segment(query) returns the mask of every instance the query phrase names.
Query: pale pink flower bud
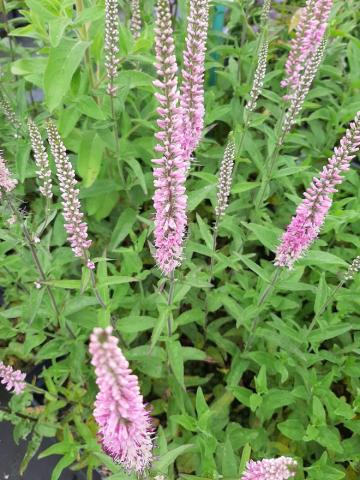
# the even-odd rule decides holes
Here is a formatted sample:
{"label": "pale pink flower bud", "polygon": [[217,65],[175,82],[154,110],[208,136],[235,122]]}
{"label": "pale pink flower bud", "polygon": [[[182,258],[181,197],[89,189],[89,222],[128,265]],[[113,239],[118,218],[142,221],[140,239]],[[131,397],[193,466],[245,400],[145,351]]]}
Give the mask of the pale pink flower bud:
{"label": "pale pink flower bud", "polygon": [[297,25],[295,38],[291,42],[291,49],[285,66],[286,76],[282,83],[283,87],[288,87],[290,94],[298,85],[305,70],[308,63],[318,49],[326,31],[329,17],[333,2],[333,0],[306,0],[306,6],[302,9],[299,21]]}
{"label": "pale pink flower bud", "polygon": [[16,180],[12,178],[10,172],[5,163],[5,161],[3,157],[3,154],[0,150],[0,199],[2,195],[2,190],[6,192],[10,192],[11,191],[15,188],[17,184],[17,180]]}
{"label": "pale pink flower bud", "polygon": [[117,88],[114,83],[118,75],[118,65],[120,61],[118,57],[119,53],[119,11],[118,0],[105,0],[105,39],[104,43],[105,53],[105,66],[107,75],[109,82],[107,88],[107,92],[111,97],[116,95]]}
{"label": "pale pink flower bud", "polygon": [[224,216],[226,209],[228,205],[228,201],[230,193],[232,181],[232,176],[234,164],[235,150],[235,143],[231,139],[226,146],[218,177],[217,194],[217,204],[215,208],[215,212],[218,219]]}
{"label": "pale pink flower bud", "polygon": [[292,268],[294,262],[302,256],[316,239],[324,222],[332,203],[332,194],[338,191],[336,186],[342,183],[343,179],[342,174],[349,170],[351,161],[360,147],[360,112],[358,112],[354,120],[340,141],[340,145],[334,149],[334,154],[323,168],[318,177],[314,177],[310,186],[304,194],[304,199],[298,207],[296,213],[284,234],[283,234],[281,243],[276,252],[275,265],[285,267]]}
{"label": "pale pink flower bud", "polygon": [[57,177],[59,182],[62,201],[63,215],[65,222],[65,229],[68,235],[68,239],[75,256],[81,257],[87,265],[89,261],[88,254],[88,250],[92,242],[88,238],[87,225],[83,219],[84,215],[81,211],[81,206],[79,198],[79,190],[76,188],[77,182],[74,169],[66,153],[66,149],[64,144],[55,125],[52,121],[48,121],[47,126],[48,138],[52,154],[55,161]]}
{"label": "pale pink flower bud", "polygon": [[190,158],[192,153],[199,144],[203,128],[205,110],[204,105],[204,85],[205,59],[209,11],[209,0],[190,0],[190,10],[188,18],[188,22],[186,40],[186,45],[183,55],[182,83],[181,88],[180,106],[182,118],[182,137],[181,145],[183,152],[184,159],[190,166]]}
{"label": "pale pink flower bud", "polygon": [[42,139],[40,132],[37,126],[32,119],[28,119],[28,128],[31,141],[32,148],[34,153],[35,162],[38,170],[36,172],[40,185],[39,190],[42,195],[50,200],[53,196],[52,191],[52,184],[51,173],[48,156],[44,145]]}
{"label": "pale pink flower bud", "polygon": [[131,0],[131,13],[130,30],[134,38],[134,39],[138,39],[140,37],[141,33],[142,24],[141,19],[141,15],[140,4],[139,0]]}
{"label": "pale pink flower bud", "polygon": [[25,380],[26,374],[19,370],[15,370],[10,366],[5,366],[3,362],[0,362],[0,373],[1,383],[5,386],[6,390],[11,391],[16,394],[22,393],[26,386]]}
{"label": "pale pink flower bud", "polygon": [[89,350],[92,357],[91,363],[95,368],[96,380],[99,390],[95,403],[94,417],[99,427],[99,434],[104,450],[117,462],[121,463],[126,470],[141,474],[149,467],[152,461],[153,435],[153,426],[148,412],[145,407],[138,383],[138,378],[132,372],[118,345],[118,339],[112,335],[112,327],[104,329],[95,328],[91,336]]}

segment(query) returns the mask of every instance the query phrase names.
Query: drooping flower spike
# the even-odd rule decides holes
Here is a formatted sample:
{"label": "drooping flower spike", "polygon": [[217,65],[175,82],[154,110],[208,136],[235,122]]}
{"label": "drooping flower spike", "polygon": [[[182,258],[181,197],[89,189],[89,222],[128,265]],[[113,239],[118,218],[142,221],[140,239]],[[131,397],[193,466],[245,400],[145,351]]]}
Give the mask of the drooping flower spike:
{"label": "drooping flower spike", "polygon": [[52,190],[51,170],[50,169],[48,155],[44,146],[40,132],[37,126],[33,120],[29,118],[28,123],[28,128],[32,147],[34,154],[35,161],[37,168],[36,174],[40,182],[39,192],[46,198],[51,199],[53,195]]}
{"label": "drooping flower spike", "polygon": [[177,75],[178,68],[176,60],[171,17],[168,0],[158,0],[155,33],[156,67],[158,78],[154,83],[159,91],[155,94],[160,106],[157,110],[160,118],[157,122],[160,130],[155,136],[159,140],[155,150],[161,154],[161,158],[152,160],[156,166],[153,172],[154,177],[155,193],[153,198],[155,210],[155,245],[156,249],[155,258],[160,270],[166,275],[170,275],[181,262],[183,250],[183,243],[187,221],[186,212],[187,198],[185,192],[185,185],[187,164],[181,147],[181,139],[182,125],[179,104],[179,97]]}
{"label": "drooping flower spike", "polygon": [[199,143],[203,129],[205,109],[204,108],[204,83],[205,59],[209,11],[209,0],[190,0],[190,9],[188,17],[188,22],[186,40],[186,45],[183,55],[182,83],[181,87],[180,106],[182,118],[182,139],[181,146],[183,150],[184,159],[189,167],[191,154],[197,147]]}
{"label": "drooping flower spike", "polygon": [[275,459],[266,459],[259,461],[250,460],[247,465],[245,472],[240,480],[286,480],[295,477],[297,462],[291,458],[283,456]]}
{"label": "drooping flower spike", "polygon": [[6,390],[11,391],[16,394],[22,393],[26,386],[25,380],[26,374],[18,370],[14,370],[10,365],[6,366],[3,362],[0,362],[0,375],[1,383],[5,386]]}
{"label": "drooping flower spike", "polygon": [[117,88],[114,83],[118,75],[118,65],[120,61],[118,57],[119,51],[119,9],[118,0],[105,0],[105,46],[104,44],[105,52],[105,65],[107,77],[109,81],[107,88],[107,93],[111,96],[116,96]]}
{"label": "drooping flower spike", "polygon": [[0,200],[2,195],[2,190],[6,192],[10,192],[11,191],[15,188],[17,184],[17,180],[13,179],[11,176],[10,172],[5,163],[5,162],[2,151],[0,149]]}
{"label": "drooping flower spike", "polygon": [[340,145],[334,149],[334,154],[323,168],[318,177],[314,177],[310,186],[304,194],[304,199],[298,207],[295,215],[282,237],[281,243],[276,251],[275,265],[282,267],[292,268],[294,262],[302,256],[316,239],[325,220],[325,218],[332,204],[332,194],[338,191],[336,186],[342,183],[343,179],[343,173],[349,170],[351,161],[359,150],[360,146],[360,112],[358,112],[350,126],[340,141]]}
{"label": "drooping flower spike", "polygon": [[17,138],[20,136],[19,132],[21,128],[21,125],[12,106],[5,96],[2,94],[0,94],[0,107],[4,115],[9,123],[16,131],[15,138]]}
{"label": "drooping flower spike", "polygon": [[288,87],[289,95],[296,89],[307,66],[318,49],[326,31],[333,0],[306,0],[306,6],[301,10],[301,14],[297,25],[295,38],[291,42],[291,49],[285,67],[286,76],[281,84],[284,87]]}
{"label": "drooping flower spike", "polygon": [[65,220],[65,229],[68,235],[68,239],[75,256],[81,258],[89,269],[93,269],[96,267],[89,258],[88,251],[91,245],[91,241],[88,237],[87,226],[83,219],[84,215],[81,211],[81,206],[79,198],[79,190],[76,188],[77,182],[74,169],[67,155],[65,146],[54,123],[48,120],[47,125],[48,139],[50,146],[52,155],[55,161],[57,177],[59,182],[62,201],[63,212],[63,216]]}
{"label": "drooping flower spike", "polygon": [[92,357],[91,363],[95,368],[96,380],[99,390],[96,398],[94,416],[99,428],[99,435],[104,449],[115,461],[120,463],[127,471],[142,474],[152,463],[153,433],[153,426],[148,412],[145,407],[138,383],[138,378],[132,372],[118,345],[118,339],[112,335],[112,327],[104,329],[95,328],[91,336],[89,350]]}

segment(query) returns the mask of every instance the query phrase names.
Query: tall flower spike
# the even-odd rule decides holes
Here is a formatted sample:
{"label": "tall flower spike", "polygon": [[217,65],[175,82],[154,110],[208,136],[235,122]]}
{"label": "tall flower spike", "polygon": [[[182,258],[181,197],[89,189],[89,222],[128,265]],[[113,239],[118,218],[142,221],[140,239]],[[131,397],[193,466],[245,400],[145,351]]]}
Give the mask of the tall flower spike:
{"label": "tall flower spike", "polygon": [[[10,103],[6,98],[4,95],[0,94],[0,107],[3,112],[3,113],[8,121],[16,131],[19,131],[21,129],[21,125],[16,116],[16,114],[13,108]],[[20,134],[16,133],[15,137],[17,138]]]}
{"label": "tall flower spike", "polygon": [[26,374],[18,370],[14,370],[11,366],[7,366],[2,362],[0,362],[0,373],[1,383],[5,386],[6,390],[11,391],[16,394],[20,394],[25,389],[26,385],[25,381]]}
{"label": "tall flower spike", "polygon": [[336,186],[342,183],[343,180],[342,173],[349,170],[351,161],[360,147],[360,112],[358,112],[354,120],[340,141],[340,146],[335,148],[333,156],[329,159],[327,165],[324,166],[318,177],[314,177],[310,186],[304,194],[304,199],[298,207],[296,213],[284,234],[276,254],[275,265],[291,269],[295,261],[302,256],[318,236],[320,229],[324,222],[325,218],[332,203],[331,195],[337,191]]}
{"label": "tall flower spike", "polygon": [[141,15],[140,4],[139,0],[132,0],[131,3],[131,13],[130,30],[134,38],[134,39],[138,39],[140,37],[141,33],[142,24],[141,19]]}
{"label": "tall flower spike", "polygon": [[114,84],[118,74],[118,65],[120,61],[118,57],[119,51],[119,15],[118,0],[105,0],[105,66],[107,75],[109,82],[107,88],[107,93],[111,96],[116,96],[117,88]]}
{"label": "tall flower spike", "polygon": [[153,84],[160,90],[155,95],[161,106],[156,110],[161,118],[157,121],[160,131],[155,135],[159,142],[155,149],[162,154],[161,158],[152,160],[157,166],[153,172],[154,177],[155,193],[153,199],[156,213],[155,220],[155,244],[156,248],[155,259],[163,274],[170,275],[176,267],[180,265],[182,259],[183,243],[187,221],[186,212],[187,198],[185,192],[186,169],[187,165],[183,158],[183,153],[180,145],[181,139],[181,121],[177,83],[177,66],[175,54],[175,48],[168,0],[158,0],[155,34],[156,66],[158,78]]}
{"label": "tall flower spike", "polygon": [[28,123],[28,128],[32,147],[34,154],[35,161],[37,168],[36,173],[40,182],[39,190],[42,195],[48,199],[51,199],[53,195],[52,190],[52,186],[51,171],[50,169],[48,155],[44,146],[40,132],[37,126],[33,120],[29,118]]}
{"label": "tall flower spike", "polygon": [[2,195],[1,189],[2,190],[6,191],[4,192],[9,192],[13,190],[15,188],[17,184],[17,180],[11,178],[11,176],[10,172],[5,163],[4,156],[3,158],[3,154],[0,150],[0,199]]}
{"label": "tall flower spike", "polygon": [[290,104],[286,112],[282,128],[284,134],[288,133],[295,122],[297,116],[300,112],[304,103],[305,99],[309,92],[312,84],[318,71],[325,53],[327,43],[324,39],[320,44],[312,59],[309,62],[298,84],[291,94],[288,97]]}
{"label": "tall flower spike", "polygon": [[261,461],[254,461],[250,460],[247,465],[245,472],[241,480],[286,480],[295,477],[295,471],[297,466],[297,462],[291,458],[282,456],[276,459],[265,459]]}
{"label": "tall flower spike", "polygon": [[265,38],[260,47],[258,58],[257,68],[255,72],[254,79],[251,92],[250,93],[250,98],[247,103],[246,107],[250,112],[256,109],[258,99],[261,93],[263,86],[267,65],[268,48],[269,42]]}
{"label": "tall flower spike", "polygon": [[48,121],[47,126],[48,138],[52,154],[55,161],[57,177],[59,182],[62,201],[63,215],[65,222],[65,229],[68,235],[68,239],[75,256],[82,258],[87,267],[91,269],[95,268],[94,264],[90,261],[88,251],[92,241],[88,239],[87,225],[83,220],[83,214],[81,211],[81,205],[79,199],[79,190],[76,188],[77,182],[74,169],[66,153],[66,149],[57,129],[55,125],[52,121]]}
{"label": "tall flower spike", "polygon": [[153,435],[153,428],[149,414],[144,405],[137,378],[132,372],[127,361],[118,346],[118,339],[112,335],[112,327],[104,329],[95,328],[91,336],[89,350],[92,356],[91,364],[95,367],[96,380],[99,390],[96,398],[94,416],[99,428],[99,433],[104,450],[117,462],[121,463],[126,470],[141,474],[149,467],[152,461]]}
{"label": "tall flower spike", "polygon": [[232,176],[234,164],[235,150],[235,145],[233,140],[231,139],[226,146],[218,177],[217,194],[217,204],[215,209],[215,213],[218,220],[224,216],[226,209],[228,205],[228,201],[230,193],[232,181]]}
{"label": "tall flower spike", "polygon": [[281,85],[288,88],[290,94],[298,85],[309,61],[310,61],[317,50],[323,38],[327,28],[329,17],[333,2],[333,0],[307,0],[306,5],[302,10],[296,30],[295,38],[291,42],[291,49],[285,67],[286,76]]}
{"label": "tall flower spike", "polygon": [[188,22],[186,40],[186,46],[183,55],[182,81],[180,103],[182,118],[182,141],[181,145],[183,150],[184,159],[190,166],[190,158],[192,153],[199,144],[203,128],[205,110],[204,107],[204,81],[206,44],[207,38],[209,10],[209,0],[190,0],[190,10],[188,18]]}

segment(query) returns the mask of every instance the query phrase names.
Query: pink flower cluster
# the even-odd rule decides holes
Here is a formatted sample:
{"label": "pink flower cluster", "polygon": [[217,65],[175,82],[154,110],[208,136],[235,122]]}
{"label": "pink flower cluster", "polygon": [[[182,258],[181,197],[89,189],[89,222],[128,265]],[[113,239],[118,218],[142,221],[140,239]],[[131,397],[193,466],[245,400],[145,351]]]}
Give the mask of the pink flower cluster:
{"label": "pink flower cluster", "polygon": [[47,126],[48,138],[53,156],[55,161],[57,176],[59,181],[62,200],[63,214],[65,221],[65,228],[68,235],[68,239],[75,256],[82,258],[89,269],[94,269],[95,265],[89,259],[88,250],[92,242],[88,238],[87,225],[83,220],[83,214],[81,211],[81,205],[79,199],[79,190],[76,188],[77,182],[74,169],[66,153],[66,149],[57,129],[55,125],[52,121],[48,121]]}
{"label": "pink flower cluster", "polygon": [[291,43],[291,49],[285,66],[286,78],[281,82],[282,87],[288,87],[291,97],[291,92],[297,88],[308,63],[318,49],[326,31],[329,17],[333,2],[333,0],[307,0],[306,5],[302,10],[296,30],[296,34]]}
{"label": "pink flower cluster", "polygon": [[16,186],[17,185],[17,181],[16,180],[11,178],[10,172],[5,163],[2,152],[0,150],[0,199],[1,197],[1,190],[4,190],[5,192],[9,192],[13,190]]}
{"label": "pink flower cluster", "polygon": [[296,213],[284,234],[276,253],[275,265],[285,267],[292,268],[295,261],[303,255],[317,237],[330,207],[332,203],[331,195],[338,190],[335,187],[343,181],[342,173],[349,170],[351,161],[360,147],[360,113],[359,111],[340,142],[340,146],[334,149],[334,153],[320,173],[319,177],[314,177],[310,186],[304,194],[304,199],[297,209]]}
{"label": "pink flower cluster", "polygon": [[118,339],[112,335],[112,327],[104,329],[95,328],[91,336],[89,350],[92,356],[91,364],[95,367],[96,381],[99,388],[95,404],[94,416],[99,427],[99,432],[104,450],[116,461],[122,464],[126,470],[140,474],[150,466],[152,459],[153,440],[152,442],[153,428],[149,414],[144,405],[137,378],[131,371],[128,363],[118,346]]}
{"label": "pink flower cluster", "polygon": [[25,381],[26,374],[18,370],[14,370],[11,366],[7,366],[2,362],[0,362],[0,374],[1,382],[5,387],[8,391],[14,390],[12,391],[16,394],[20,394],[25,389],[26,385]]}
{"label": "pink flower cluster", "polygon": [[205,110],[204,107],[204,83],[205,61],[206,46],[209,11],[209,5],[208,0],[191,0],[188,21],[186,41],[186,47],[183,53],[183,66],[182,73],[183,79],[181,87],[180,107],[182,118],[182,131],[181,146],[185,160],[190,167],[190,158],[192,153],[198,145],[202,134]]}
{"label": "pink flower cluster", "polygon": [[155,149],[162,154],[162,158],[152,160],[158,166],[153,170],[154,177],[155,193],[153,199],[156,212],[155,223],[155,241],[156,251],[155,258],[162,272],[168,275],[181,263],[183,240],[187,221],[186,214],[186,208],[187,198],[185,194],[186,164],[184,160],[181,148],[181,130],[182,126],[179,105],[178,107],[179,97],[177,86],[177,66],[175,54],[175,50],[169,5],[167,0],[158,0],[155,35],[156,57],[157,61],[156,66],[158,78],[153,84],[160,90],[155,95],[161,106],[156,110],[161,118],[157,121],[160,131],[155,135],[159,142]]}
{"label": "pink flower cluster", "polygon": [[153,199],[156,213],[155,220],[155,244],[156,248],[155,259],[162,272],[169,276],[182,261],[183,245],[187,221],[186,213],[187,197],[185,193],[185,182],[191,154],[198,144],[202,130],[204,113],[203,100],[204,61],[208,11],[208,0],[191,0],[189,21],[184,60],[182,95],[179,94],[177,75],[178,68],[175,53],[171,14],[168,0],[158,0],[155,34],[156,63],[155,65],[158,77],[154,84],[158,89],[156,96],[160,106],[157,110],[160,117],[157,121],[160,131],[155,134],[159,142],[154,149],[162,154],[161,158],[152,160],[156,166],[153,173],[154,177],[155,193]]}
{"label": "pink flower cluster", "polygon": [[261,461],[256,461],[250,460],[247,465],[245,472],[241,480],[286,480],[295,477],[295,471],[297,466],[297,462],[291,458],[283,456],[275,459],[265,459]]}

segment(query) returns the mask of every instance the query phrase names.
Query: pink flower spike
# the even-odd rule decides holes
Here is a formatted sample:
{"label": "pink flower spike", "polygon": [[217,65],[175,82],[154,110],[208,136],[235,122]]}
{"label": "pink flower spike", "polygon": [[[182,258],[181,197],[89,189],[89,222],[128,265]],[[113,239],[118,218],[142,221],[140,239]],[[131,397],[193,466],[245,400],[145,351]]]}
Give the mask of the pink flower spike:
{"label": "pink flower spike", "polygon": [[25,380],[26,374],[18,370],[14,370],[10,365],[6,366],[0,361],[0,373],[1,383],[5,385],[6,390],[11,391],[16,394],[22,393],[26,386]]}
{"label": "pink flower spike", "polygon": [[295,477],[297,462],[291,458],[283,456],[275,459],[264,459],[261,461],[256,461],[250,460],[247,465],[241,480],[286,480]]}
{"label": "pink flower spike", "polygon": [[91,264],[88,255],[88,251],[91,245],[91,240],[88,239],[87,225],[83,219],[84,215],[81,211],[81,206],[79,198],[79,190],[76,188],[77,182],[74,169],[66,153],[66,149],[64,144],[55,125],[52,121],[48,121],[47,126],[48,138],[52,154],[55,161],[57,177],[59,182],[62,201],[63,215],[65,222],[65,229],[68,235],[68,239],[75,256],[82,258],[85,264]]}
{"label": "pink flower spike", "polygon": [[0,150],[0,199],[2,195],[1,189],[2,190],[6,191],[4,192],[9,192],[13,190],[16,186],[17,184],[17,180],[11,178],[11,176],[10,172],[5,163],[2,152]]}
{"label": "pink flower spike", "polygon": [[155,245],[156,249],[155,258],[160,269],[165,275],[169,275],[181,264],[183,248],[183,241],[187,222],[186,211],[187,197],[185,193],[185,184],[187,164],[184,160],[181,144],[181,136],[182,126],[179,105],[179,96],[177,84],[177,68],[170,11],[168,0],[158,0],[155,34],[156,66],[159,78],[155,85],[159,90],[156,97],[160,105],[158,112],[159,118],[158,123],[160,131],[155,135],[159,142],[155,150],[161,153],[161,158],[154,159],[155,166],[153,172],[154,177],[155,193],[153,199],[156,213],[155,218]]}
{"label": "pink flower spike", "polygon": [[205,62],[206,44],[208,27],[209,7],[209,0],[190,0],[190,9],[187,28],[186,45],[183,55],[183,66],[182,73],[183,79],[181,87],[180,107],[182,116],[182,141],[181,145],[183,150],[184,159],[190,166],[190,158],[192,153],[198,145],[200,140],[203,128],[205,110],[204,107],[204,84]]}
{"label": "pink flower spike", "polygon": [[153,428],[149,414],[144,405],[137,378],[132,372],[127,361],[118,346],[118,339],[112,335],[112,327],[104,329],[95,328],[91,336],[89,350],[92,357],[91,363],[95,368],[96,380],[99,390],[95,403],[94,417],[99,427],[99,434],[104,449],[115,461],[120,463],[129,472],[133,471],[139,474],[143,473],[150,465],[152,461],[153,435]]}
{"label": "pink flower spike", "polygon": [[291,49],[285,67],[286,74],[285,79],[281,82],[282,87],[288,87],[290,95],[298,86],[306,67],[318,49],[326,31],[329,17],[333,2],[333,0],[307,0],[306,5],[301,11],[300,19],[296,28],[296,33],[295,37],[291,42]]}
{"label": "pink flower spike", "polygon": [[282,237],[281,243],[276,251],[275,265],[282,267],[292,268],[295,261],[304,255],[304,254],[317,237],[324,222],[332,203],[331,195],[337,191],[336,186],[342,183],[343,179],[342,174],[349,170],[351,161],[360,147],[360,112],[358,112],[354,120],[340,141],[340,146],[335,148],[333,156],[329,159],[327,165],[324,166],[318,177],[314,177],[312,182],[304,194],[304,198],[298,207],[295,215]]}

